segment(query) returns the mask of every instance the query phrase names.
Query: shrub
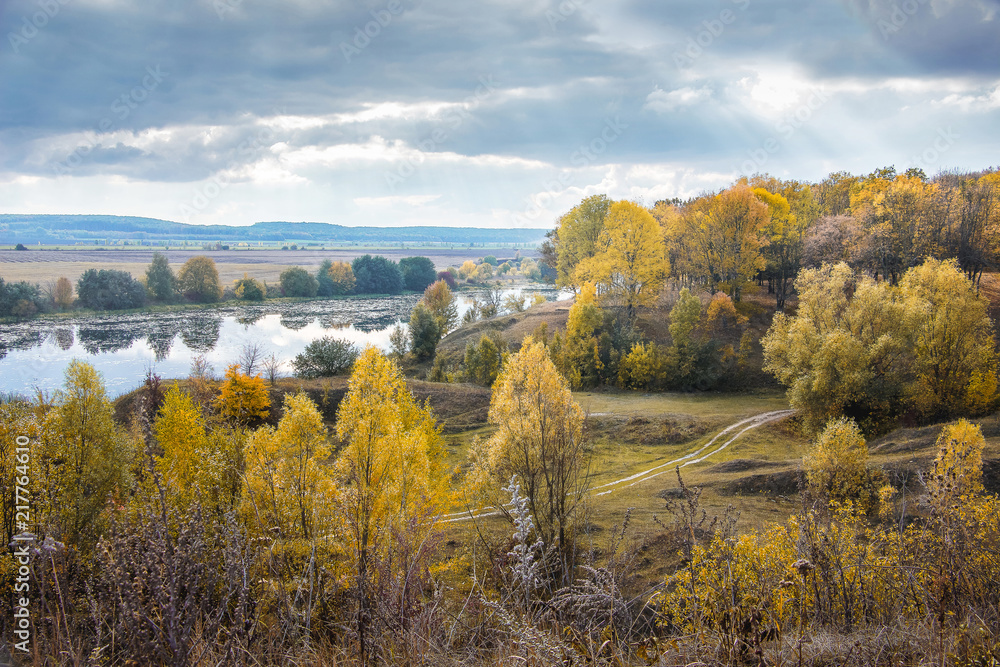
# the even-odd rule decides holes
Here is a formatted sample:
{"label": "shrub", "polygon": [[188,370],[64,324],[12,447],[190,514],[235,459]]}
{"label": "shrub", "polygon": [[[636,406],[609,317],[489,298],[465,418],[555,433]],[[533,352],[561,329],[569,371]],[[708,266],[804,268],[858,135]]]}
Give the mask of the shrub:
{"label": "shrub", "polygon": [[283,294],[288,297],[316,297],[319,285],[317,279],[304,269],[300,267],[289,267],[280,274],[280,282]]}
{"label": "shrub", "polygon": [[819,436],[813,449],[803,462],[810,491],[816,496],[837,503],[851,501],[858,502],[865,511],[871,510],[874,501],[871,480],[867,465],[868,449],[860,429],[854,421],[842,418],[829,422]]}
{"label": "shrub", "polygon": [[447,270],[445,271],[438,272],[437,276],[439,280],[443,280],[448,286],[452,290],[456,289],[457,285],[455,278],[452,272]]}
{"label": "shrub", "polygon": [[227,369],[224,382],[220,394],[215,401],[221,415],[234,423],[241,425],[247,425],[263,419],[269,415],[270,397],[264,384],[264,380],[259,376],[250,377],[239,372],[239,364],[232,364]]}
{"label": "shrub", "polygon": [[639,342],[634,344],[629,352],[623,356],[619,364],[619,386],[626,389],[637,389],[646,390],[661,387],[665,378],[664,357],[656,344]]}
{"label": "shrub", "polygon": [[145,303],[146,291],[142,284],[125,271],[102,269],[89,269],[80,276],[77,285],[77,292],[81,306],[97,310],[112,310],[141,307]]}
{"label": "shrub", "polygon": [[301,354],[297,355],[293,361],[294,372],[296,377],[307,379],[336,375],[347,372],[353,365],[359,354],[358,348],[349,341],[335,338],[331,336],[325,336],[310,343]]}
{"label": "shrub", "polygon": [[252,301],[264,301],[266,294],[266,287],[259,281],[244,274],[243,278],[236,281],[234,288],[234,294],[237,299]]}

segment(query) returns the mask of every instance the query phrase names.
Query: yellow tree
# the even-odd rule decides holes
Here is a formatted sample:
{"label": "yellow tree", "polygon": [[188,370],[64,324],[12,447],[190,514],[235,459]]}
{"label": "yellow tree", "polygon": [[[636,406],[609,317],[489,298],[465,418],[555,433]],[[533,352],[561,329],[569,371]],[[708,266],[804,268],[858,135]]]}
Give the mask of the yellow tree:
{"label": "yellow tree", "polygon": [[569,577],[572,569],[568,560],[574,523],[588,486],[583,433],[584,413],[572,397],[569,386],[550,360],[544,345],[529,338],[518,353],[509,359],[494,385],[488,419],[497,429],[490,438],[472,453],[469,481],[474,492],[488,503],[507,513],[503,488],[514,476],[525,493],[539,536],[547,545],[558,545],[564,556],[562,575]]}
{"label": "yellow tree", "polygon": [[[704,250],[706,257],[702,259],[703,272],[713,285],[717,284],[736,301],[740,301],[743,290],[766,265],[760,250],[767,242],[763,231],[769,220],[767,208],[746,185],[737,185],[712,198],[709,204],[707,218],[703,220],[705,240]],[[712,271],[705,271],[709,267],[714,267]]]}
{"label": "yellow tree", "polygon": [[223,293],[217,269],[214,260],[206,256],[195,256],[186,261],[178,273],[177,281],[179,290],[193,300],[208,303],[215,302],[221,299]]}
{"label": "yellow tree", "polygon": [[285,395],[284,414],[276,428],[265,426],[254,431],[248,439],[245,447],[246,483],[240,511],[248,525],[257,527],[258,535],[274,531],[283,539],[313,539],[325,524],[324,498],[328,497],[332,488],[331,475],[326,461],[330,455],[325,426],[314,402],[303,393]]}
{"label": "yellow tree", "polygon": [[586,198],[559,219],[555,237],[557,261],[556,267],[558,284],[562,286],[578,286],[575,276],[576,267],[583,261],[595,255],[598,251],[598,241],[604,228],[605,220],[611,206],[611,201],[603,194]]}
{"label": "yellow tree", "polygon": [[569,311],[565,338],[556,334],[552,346],[551,355],[557,367],[573,388],[578,388],[595,385],[600,382],[604,368],[599,351],[598,337],[604,321],[604,314],[596,302],[596,289],[593,283],[588,282],[583,284]]}
{"label": "yellow tree", "polygon": [[997,389],[997,360],[992,322],[987,311],[987,301],[977,294],[974,285],[962,272],[954,260],[942,261],[930,259],[906,272],[899,286],[914,335],[913,340],[915,380],[910,387],[911,399],[919,411],[928,417],[945,417],[949,415],[983,413],[994,405]]}
{"label": "yellow tree", "polygon": [[238,425],[244,426],[266,418],[270,411],[270,397],[263,380],[259,375],[252,377],[240,373],[239,364],[232,364],[226,370],[225,379],[219,395],[216,400],[216,405],[219,412],[223,417]]}
{"label": "yellow tree", "polygon": [[441,334],[445,335],[455,327],[458,322],[457,306],[453,295],[445,280],[437,280],[425,289],[422,300],[438,322]]}
{"label": "yellow tree", "polygon": [[71,282],[65,277],[60,277],[56,283],[53,298],[58,309],[65,310],[71,306],[73,301],[73,287]]}
{"label": "yellow tree", "polygon": [[793,318],[778,312],[761,342],[764,349],[764,368],[787,386],[790,404],[803,414],[806,428],[816,433],[830,419],[846,415],[855,419],[867,430],[876,431],[886,428],[903,409],[906,383],[913,363],[903,304],[891,286],[868,278],[858,279],[845,263],[801,272],[795,283],[799,298],[798,310]]}
{"label": "yellow tree", "polygon": [[[359,604],[357,619],[361,654],[365,654],[372,596],[379,585],[378,576],[402,577],[405,583],[397,589],[404,596],[410,595],[417,579],[415,572],[429,555],[429,536],[436,530],[438,510],[444,495],[440,431],[430,411],[415,402],[398,367],[373,347],[367,347],[356,361],[347,392],[337,412],[337,435],[344,444],[335,466],[336,481],[335,504],[344,528],[339,534],[355,583]],[[385,568],[376,568],[377,563],[387,564]],[[405,608],[405,600],[400,600],[400,609]]]}
{"label": "yellow tree", "polygon": [[339,262],[333,262],[327,271],[328,276],[332,282],[332,286],[333,294],[338,295],[351,294],[354,290],[356,282],[351,263],[337,261]]}
{"label": "yellow tree", "polygon": [[68,540],[79,543],[97,534],[92,527],[116,489],[124,491],[130,479],[130,442],[117,428],[113,420],[113,409],[107,397],[100,374],[89,364],[74,359],[66,369],[64,387],[54,394],[53,408],[46,415],[40,466],[43,472],[46,500],[59,531]]}
{"label": "yellow tree", "polygon": [[176,383],[168,390],[153,426],[153,431],[163,453],[157,459],[156,464],[165,486],[176,499],[179,507],[186,508],[197,495],[196,480],[208,454],[208,439],[201,411],[188,394],[181,392]]}
{"label": "yellow tree", "polygon": [[604,222],[604,227],[598,239],[596,253],[578,264],[574,273],[575,283],[594,282],[601,298],[623,308],[630,320],[634,319],[637,308],[654,302],[658,296],[669,270],[660,227],[649,211],[634,202],[621,201],[611,204]]}
{"label": "yellow tree", "polygon": [[947,506],[962,498],[983,492],[982,477],[982,455],[985,443],[980,427],[961,418],[957,423],[946,426],[942,431],[937,441],[939,450],[933,465],[928,485],[932,497],[938,506]]}
{"label": "yellow tree", "polygon": [[768,219],[762,231],[767,243],[764,253],[768,275],[774,277],[773,286],[778,310],[783,310],[790,283],[798,272],[801,262],[806,221],[792,213],[788,200],[779,193],[773,194],[764,188],[754,188],[752,193],[767,206]]}
{"label": "yellow tree", "polygon": [[861,431],[853,420],[841,418],[829,422],[819,436],[815,445],[803,461],[809,487],[814,494],[831,502],[859,501],[864,505],[870,505],[872,498],[867,467],[868,449]]}

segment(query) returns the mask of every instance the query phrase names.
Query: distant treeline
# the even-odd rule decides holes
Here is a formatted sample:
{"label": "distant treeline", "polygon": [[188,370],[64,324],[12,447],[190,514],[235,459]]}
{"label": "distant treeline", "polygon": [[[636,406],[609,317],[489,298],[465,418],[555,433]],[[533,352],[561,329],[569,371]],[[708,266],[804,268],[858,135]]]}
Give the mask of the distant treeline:
{"label": "distant treeline", "polygon": [[162,241],[225,241],[231,243],[303,241],[311,242],[488,244],[537,243],[544,239],[545,229],[503,229],[439,227],[351,227],[319,222],[259,222],[249,226],[197,225],[140,217],[97,215],[36,215],[0,214],[0,244],[90,242],[101,240]]}
{"label": "distant treeline", "polygon": [[382,256],[365,254],[349,262],[325,260],[314,272],[301,267],[289,267],[282,272],[278,282],[270,284],[247,274],[230,285],[223,285],[213,259],[202,255],[190,258],[175,275],[164,254],[156,252],[144,274],[136,278],[126,271],[90,268],[82,274],[75,285],[64,276],[43,285],[26,282],[6,282],[0,276],[0,317],[26,319],[40,313],[77,309],[98,310],[118,310],[140,308],[150,304],[205,303],[234,300],[261,301],[267,298],[294,297],[334,297],[353,294],[390,295],[406,291],[421,292],[435,281],[442,280],[453,289],[461,279],[471,284],[478,284],[496,276],[520,274],[535,280],[542,278],[537,262],[528,258],[517,257],[501,262],[490,256],[439,272],[429,258],[420,256],[401,258],[398,263]]}

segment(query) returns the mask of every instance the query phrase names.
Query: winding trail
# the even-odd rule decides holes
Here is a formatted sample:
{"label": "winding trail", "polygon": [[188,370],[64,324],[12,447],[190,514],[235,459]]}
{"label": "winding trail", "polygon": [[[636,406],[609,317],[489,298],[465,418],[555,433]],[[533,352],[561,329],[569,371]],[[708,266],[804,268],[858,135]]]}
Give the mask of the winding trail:
{"label": "winding trail", "polygon": [[[758,414],[735,423],[723,429],[704,445],[698,449],[679,458],[660,464],[641,472],[592,488],[594,497],[608,495],[620,488],[627,488],[654,478],[668,472],[676,466],[681,468],[702,462],[727,448],[742,435],[748,431],[769,423],[781,420],[794,414],[796,410],[786,409]],[[442,515],[441,523],[446,523],[498,515],[500,511],[492,507],[471,511],[465,511]],[[741,429],[716,448],[704,453],[711,448],[724,436],[731,433],[737,429]]]}

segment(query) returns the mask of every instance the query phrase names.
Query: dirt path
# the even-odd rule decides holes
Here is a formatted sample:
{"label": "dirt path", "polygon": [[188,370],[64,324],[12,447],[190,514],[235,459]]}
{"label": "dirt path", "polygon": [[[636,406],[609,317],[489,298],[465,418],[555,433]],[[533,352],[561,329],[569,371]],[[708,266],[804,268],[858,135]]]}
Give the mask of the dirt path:
{"label": "dirt path", "polygon": [[[627,488],[654,478],[671,470],[676,466],[684,467],[704,461],[710,457],[723,451],[743,434],[762,425],[786,418],[794,414],[794,410],[786,409],[763,413],[744,419],[725,428],[718,433],[706,444],[694,451],[681,457],[655,466],[646,470],[621,479],[603,484],[592,489],[594,498],[610,494],[619,488]],[[492,508],[484,508],[473,512],[465,511],[443,515],[441,523],[446,523],[498,515],[500,512]],[[724,436],[731,433],[737,429],[741,429],[716,448],[704,453],[711,448]]]}

